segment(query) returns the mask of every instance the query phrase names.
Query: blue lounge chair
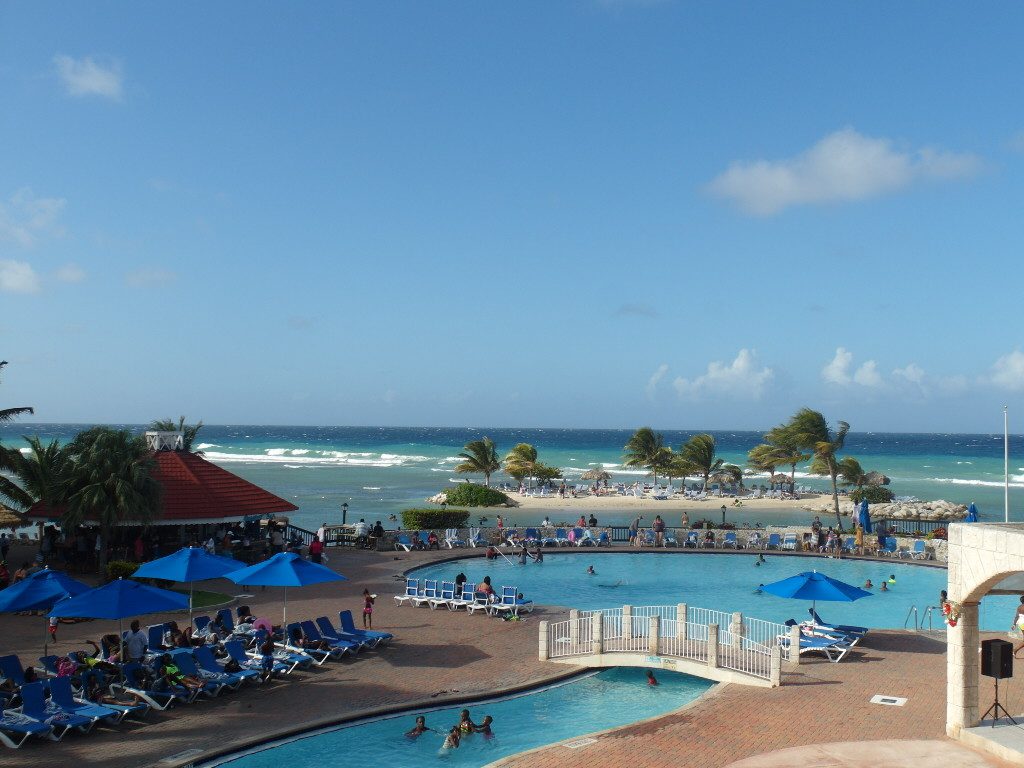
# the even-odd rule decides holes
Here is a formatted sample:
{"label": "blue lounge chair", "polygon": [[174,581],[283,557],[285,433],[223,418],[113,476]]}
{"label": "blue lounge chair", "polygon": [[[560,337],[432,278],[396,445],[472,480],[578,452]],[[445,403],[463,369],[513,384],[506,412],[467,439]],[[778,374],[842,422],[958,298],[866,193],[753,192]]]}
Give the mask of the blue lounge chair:
{"label": "blue lounge chair", "polygon": [[463,583],[461,593],[449,602],[449,606],[452,610],[456,610],[460,607],[466,607],[475,601],[475,583],[468,583]]}
{"label": "blue lounge chair", "polygon": [[913,548],[908,551],[909,559],[927,560],[932,558],[932,554],[926,550],[926,543],[923,539],[919,539],[914,542]]}
{"label": "blue lounge chair", "polygon": [[464,548],[467,546],[467,542],[461,539],[459,536],[457,528],[446,529],[445,538],[444,540],[449,549],[460,548]]}
{"label": "blue lounge chair", "polygon": [[397,604],[401,605],[407,602],[411,602],[414,598],[418,598],[420,594],[419,579],[406,579],[406,587],[403,594],[394,596]]}
{"label": "blue lounge chair", "polygon": [[500,602],[491,605],[490,612],[493,615],[499,615],[504,614],[516,616],[522,613],[527,613],[533,611],[533,600],[522,599],[518,597],[518,591],[517,587],[511,586],[503,586]]}
{"label": "blue lounge chair", "polygon": [[737,549],[739,548],[736,531],[729,531],[725,533],[722,543],[722,548],[732,548]]}
{"label": "blue lounge chair", "polygon": [[361,649],[373,649],[384,640],[380,638],[375,638],[357,637],[336,629],[327,616],[315,618],[315,623],[321,636],[329,641],[334,640],[345,640],[359,645]]}
{"label": "blue lounge chair", "polygon": [[[275,662],[282,662],[288,667],[284,674],[289,674],[296,669],[306,669],[312,666],[317,661],[305,652],[285,647],[275,646],[274,656]],[[255,633],[255,648],[250,653],[260,659],[262,655],[258,649],[265,641],[268,636],[266,630],[259,629]]]}
{"label": "blue lounge chair", "polygon": [[123,719],[126,713],[103,705],[90,702],[76,701],[73,694],[70,679],[66,677],[58,677],[47,681],[50,693],[51,704],[59,707],[62,711],[79,715],[90,719],[95,724],[103,721],[109,724],[117,724]]}
{"label": "blue lounge chair", "polygon": [[211,620],[209,616],[196,616],[193,620],[193,625],[195,629],[195,634],[202,636],[208,633]]}
{"label": "blue lounge chair", "polygon": [[527,528],[524,533],[524,539],[525,543],[530,544],[536,544],[539,540],[538,533],[536,528]]}
{"label": "blue lounge chair", "polygon": [[378,638],[382,642],[386,642],[391,640],[395,637],[392,633],[370,630],[360,630],[355,627],[351,611],[345,610],[338,613],[342,631],[348,635],[359,637],[364,637],[370,639]]}
{"label": "blue lounge chair", "polygon": [[223,666],[219,663],[210,647],[206,646],[199,646],[194,649],[193,653],[202,678],[222,682],[232,690],[238,690],[245,681],[260,679],[260,673],[254,670],[245,668],[237,672],[227,672]]}
{"label": "blue lounge chair", "polygon": [[[15,686],[19,688],[27,683],[24,674],[23,667],[18,656],[14,654],[0,656],[0,678],[11,683]],[[55,668],[53,674],[56,674]]]}
{"label": "blue lounge chair", "polygon": [[[243,644],[238,640],[230,640],[224,643],[224,649],[233,660],[246,672],[255,672],[257,681],[262,680],[262,662],[261,658],[247,655]],[[274,659],[272,671],[279,674],[287,674],[292,668],[284,662]]]}
{"label": "blue lounge chair", "polygon": [[578,527],[573,529],[573,537],[575,541],[575,545],[579,547],[595,545],[595,541],[589,529],[579,528]]}
{"label": "blue lounge chair", "polygon": [[22,703],[22,713],[28,717],[52,727],[52,739],[58,742],[73,729],[85,733],[91,729],[95,721],[91,718],[71,712],[66,712],[53,702],[47,702],[44,697],[44,683],[40,681],[21,686]]}
{"label": "blue lounge chair", "polygon": [[439,592],[435,597],[428,600],[429,607],[433,610],[441,606],[451,609],[450,602],[454,599],[455,585],[454,581],[442,581]]}
{"label": "blue lounge chair", "polygon": [[666,549],[670,546],[678,548],[677,531],[673,529],[667,529],[663,535],[663,545]]}
{"label": "blue lounge chair", "polygon": [[856,547],[854,537],[847,537],[843,540],[842,549],[843,551],[850,554],[854,553]]}
{"label": "blue lounge chair", "polygon": [[[839,641],[820,637],[812,637],[801,635],[798,651],[800,655],[815,652],[824,654],[830,662],[838,663],[851,650],[852,646]],[[787,648],[791,645],[789,636],[779,636],[778,641],[781,646]]]}
{"label": "blue lounge chair", "polygon": [[355,656],[363,647],[361,643],[349,639],[334,637],[329,637],[322,634],[313,620],[305,620],[299,623],[303,632],[309,640],[316,642],[325,642],[342,652],[339,657],[347,655]]}
{"label": "blue lounge chair", "polygon": [[885,537],[882,546],[878,551],[878,556],[891,556],[896,553],[898,548],[897,539],[894,537]]}
{"label": "blue lounge chair", "polygon": [[413,548],[413,544],[410,538],[407,534],[398,534],[396,538],[395,547],[396,550],[403,550],[407,552],[411,551]]}
{"label": "blue lounge chair", "polygon": [[638,546],[655,546],[655,537],[652,529],[642,529],[638,531],[637,538],[637,542]]}
{"label": "blue lounge chair", "polygon": [[808,609],[814,624],[827,630],[831,629],[846,634],[864,636],[869,632],[869,628],[860,626],[848,625],[832,624],[821,619],[814,608]]}
{"label": "blue lounge chair", "polygon": [[169,652],[174,663],[184,675],[193,676],[202,680],[204,685],[200,692],[210,698],[217,697],[228,684],[227,679],[211,679],[209,675],[203,675],[197,666],[190,650],[186,649],[180,649]]}
{"label": "blue lounge chair", "polygon": [[699,544],[699,535],[697,531],[691,529],[687,534],[684,544],[684,548],[698,548]]}
{"label": "blue lounge chair", "polygon": [[417,607],[421,605],[428,605],[430,600],[435,599],[439,597],[438,580],[434,579],[425,579],[422,593],[411,598],[412,604]]}
{"label": "blue lounge chair", "polygon": [[111,687],[136,695],[151,707],[162,711],[167,709],[175,703],[192,703],[199,691],[191,691],[182,686],[167,687],[165,683],[160,684],[166,686],[161,688],[146,685],[143,680],[147,673],[143,666],[137,662],[132,662],[122,668],[123,681],[112,683]]}
{"label": "blue lounge chair", "polygon": [[488,616],[493,603],[491,599],[491,594],[478,592],[473,595],[474,599],[470,602],[465,603],[465,608],[469,614],[473,614],[478,611],[482,611]]}
{"label": "blue lounge chair", "polygon": [[572,545],[567,532],[565,528],[559,528],[555,530],[555,538],[546,537],[541,541],[544,546],[550,545],[559,547]]}
{"label": "blue lounge chair", "polygon": [[601,531],[598,536],[597,545],[598,547],[603,546],[611,547],[611,541],[609,535],[607,531]]}
{"label": "blue lounge chair", "polygon": [[[850,635],[830,627],[825,627],[810,621],[799,624],[802,636],[820,638],[852,646],[856,645],[862,637],[862,635]],[[797,622],[793,619],[790,619],[785,622],[785,626],[797,626]]]}
{"label": "blue lounge chair", "polygon": [[151,625],[147,627],[148,645],[150,651],[154,653],[169,647],[164,641],[165,635],[169,629],[169,624],[163,624]]}
{"label": "blue lounge chair", "polygon": [[796,550],[798,546],[798,540],[796,534],[786,534],[780,549],[787,550]]}
{"label": "blue lounge chair", "polygon": [[52,739],[53,727],[21,713],[3,712],[0,718],[0,742],[9,748],[18,749],[28,739],[34,736],[41,738]]}
{"label": "blue lounge chair", "polygon": [[289,623],[285,629],[287,639],[284,646],[286,650],[307,655],[311,658],[316,666],[321,666],[329,660],[342,658],[346,653],[338,648],[332,647],[328,650],[303,646],[298,644],[297,635],[300,637],[304,636],[300,622]]}
{"label": "blue lounge chair", "polygon": [[781,549],[781,536],[777,533],[770,533],[765,546],[765,550],[769,550],[773,549],[777,550]]}

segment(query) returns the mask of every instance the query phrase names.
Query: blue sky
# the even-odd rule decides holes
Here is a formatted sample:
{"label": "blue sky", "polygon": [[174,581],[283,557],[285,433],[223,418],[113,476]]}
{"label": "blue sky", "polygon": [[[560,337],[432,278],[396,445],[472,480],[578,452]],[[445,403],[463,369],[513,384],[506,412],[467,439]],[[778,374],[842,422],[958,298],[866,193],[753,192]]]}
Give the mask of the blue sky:
{"label": "blue sky", "polygon": [[578,0],[528,3],[307,3],[297,8],[268,3],[4,3],[0,12],[0,358],[10,361],[0,388],[0,403],[34,405],[40,421],[138,421],[181,413],[213,423],[528,425],[761,429],[807,404],[863,430],[999,431],[1004,403],[1024,421],[1024,325],[1021,321],[1024,161],[1022,7],[1002,6],[990,15],[957,3],[702,3]]}

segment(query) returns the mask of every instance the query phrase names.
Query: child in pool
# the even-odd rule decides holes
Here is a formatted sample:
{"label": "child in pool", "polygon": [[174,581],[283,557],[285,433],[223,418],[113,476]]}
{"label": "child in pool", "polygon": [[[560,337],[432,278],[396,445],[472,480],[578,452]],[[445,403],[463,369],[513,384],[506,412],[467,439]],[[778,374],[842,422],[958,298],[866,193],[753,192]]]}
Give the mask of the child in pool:
{"label": "child in pool", "polygon": [[887,582],[883,579],[880,584],[880,588],[879,591],[884,592],[889,591],[887,586]]}
{"label": "child in pool", "polygon": [[596,575],[596,572],[592,564],[587,569],[587,574],[590,575]]}
{"label": "child in pool", "polygon": [[426,732],[431,731],[426,725],[424,716],[418,716],[415,721],[414,728],[406,732],[405,735],[407,738],[414,739]]}
{"label": "child in pool", "polygon": [[460,731],[460,727],[457,725],[452,727],[450,731],[446,736],[441,748],[442,751],[459,748],[461,738]]}
{"label": "child in pool", "polygon": [[491,729],[491,725],[493,721],[492,717],[488,715],[485,717],[480,725],[476,726],[476,732],[483,734],[486,739],[491,739],[494,735]]}
{"label": "child in pool", "polygon": [[462,734],[467,734],[472,733],[477,729],[477,725],[471,720],[469,710],[467,709],[463,709],[460,714],[460,721],[457,727]]}
{"label": "child in pool", "polygon": [[647,684],[650,686],[655,686],[659,685],[659,684],[651,670],[646,670]]}

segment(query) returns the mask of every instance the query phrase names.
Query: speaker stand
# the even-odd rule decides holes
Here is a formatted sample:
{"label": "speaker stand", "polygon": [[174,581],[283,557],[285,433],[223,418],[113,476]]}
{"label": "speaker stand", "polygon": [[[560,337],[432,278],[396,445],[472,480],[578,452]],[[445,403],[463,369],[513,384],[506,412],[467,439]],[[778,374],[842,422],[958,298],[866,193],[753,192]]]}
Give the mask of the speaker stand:
{"label": "speaker stand", "polygon": [[991,727],[995,727],[996,723],[1000,717],[1000,711],[1012,724],[1017,725],[1016,721],[1005,708],[1000,704],[999,697],[999,678],[995,678],[995,699],[993,704],[980,718],[983,722],[991,713],[992,717]]}

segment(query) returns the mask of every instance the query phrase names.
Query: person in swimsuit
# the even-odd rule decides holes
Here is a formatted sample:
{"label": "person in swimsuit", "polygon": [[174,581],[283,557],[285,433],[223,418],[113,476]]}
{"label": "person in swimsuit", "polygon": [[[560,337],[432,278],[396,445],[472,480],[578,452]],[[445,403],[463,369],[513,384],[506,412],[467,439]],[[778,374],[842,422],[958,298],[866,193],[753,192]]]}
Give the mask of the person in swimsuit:
{"label": "person in swimsuit", "polygon": [[659,685],[659,684],[654,675],[652,670],[647,670],[646,672],[647,682],[648,686],[655,686]]}
{"label": "person in swimsuit", "polygon": [[363,594],[364,605],[363,612],[363,621],[364,629],[372,628],[372,619],[373,607],[375,600],[375,596],[370,593],[368,589],[364,589]]}
{"label": "person in swimsuit", "polygon": [[869,579],[868,578],[863,586],[864,589],[872,589],[874,586],[871,580]]}
{"label": "person in swimsuit", "polygon": [[468,709],[463,709],[460,714],[460,721],[457,727],[461,735],[462,734],[469,734],[475,732],[478,726],[470,719],[470,713]]}
{"label": "person in swimsuit", "polygon": [[[1024,595],[1022,595],[1020,599],[1020,604],[1017,606],[1012,626],[1017,628],[1024,632]],[[1024,639],[1022,639],[1020,644],[1014,650],[1014,657],[1016,658],[1019,651],[1024,650]]]}
{"label": "person in swimsuit", "polygon": [[476,727],[476,732],[483,734],[486,739],[493,738],[494,735],[491,729],[491,725],[493,721],[492,717],[488,715],[483,720],[481,724]]}
{"label": "person in swimsuit", "polygon": [[414,739],[426,732],[431,731],[426,725],[424,716],[418,716],[415,721],[414,728],[406,732],[405,735],[407,738]]}
{"label": "person in swimsuit", "polygon": [[459,726],[453,726],[452,728],[445,738],[441,748],[442,750],[457,749],[459,748],[461,738],[461,734]]}
{"label": "person in swimsuit", "polygon": [[535,549],[533,556],[534,563],[539,563],[543,562],[543,553],[539,544],[538,544]]}
{"label": "person in swimsuit", "polygon": [[880,584],[880,590],[878,591],[884,592],[889,591],[887,586],[887,582],[883,579]]}
{"label": "person in swimsuit", "polygon": [[190,691],[202,689],[205,685],[202,680],[190,675],[185,675],[174,663],[172,657],[168,654],[164,654],[161,658],[161,665],[159,673],[162,679],[172,688],[177,686],[184,687]]}
{"label": "person in swimsuit", "polygon": [[596,572],[593,566],[594,565],[589,565],[587,570],[587,574],[590,575],[596,575]]}

